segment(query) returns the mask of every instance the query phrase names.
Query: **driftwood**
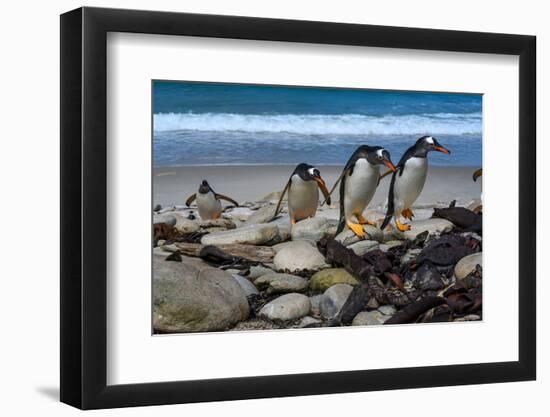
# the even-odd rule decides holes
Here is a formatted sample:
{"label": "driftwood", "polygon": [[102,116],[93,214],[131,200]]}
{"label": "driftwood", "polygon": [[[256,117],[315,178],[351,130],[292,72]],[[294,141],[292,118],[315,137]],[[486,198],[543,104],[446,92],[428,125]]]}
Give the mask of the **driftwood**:
{"label": "driftwood", "polygon": [[435,296],[422,299],[406,306],[401,310],[399,311],[383,324],[402,324],[411,323],[415,321],[420,315],[432,308],[440,305],[445,302],[444,298]]}
{"label": "driftwood", "polygon": [[339,264],[362,283],[369,285],[369,278],[373,272],[373,266],[370,264],[361,257],[355,254],[352,250],[347,248],[339,242],[333,239],[326,242],[326,262]]}
{"label": "driftwood", "polygon": [[[257,246],[241,244],[222,244],[215,246],[232,257],[239,258],[254,262],[267,263],[271,263],[275,255],[275,252],[273,248],[266,246]],[[199,243],[176,242],[165,249],[170,250],[175,250],[184,255],[195,257],[201,257],[201,252],[206,246]]]}

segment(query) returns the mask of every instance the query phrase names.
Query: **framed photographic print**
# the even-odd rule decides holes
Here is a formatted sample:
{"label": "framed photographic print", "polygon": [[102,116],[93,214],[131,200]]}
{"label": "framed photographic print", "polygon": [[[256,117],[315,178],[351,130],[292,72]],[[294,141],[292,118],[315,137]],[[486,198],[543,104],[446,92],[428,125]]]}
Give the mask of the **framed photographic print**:
{"label": "framed photographic print", "polygon": [[531,380],[536,376],[535,257],[536,234],[535,153],[535,38],[530,36],[113,9],[82,8],[61,15],[61,183],[62,187],[61,356],[61,401],[85,409]]}

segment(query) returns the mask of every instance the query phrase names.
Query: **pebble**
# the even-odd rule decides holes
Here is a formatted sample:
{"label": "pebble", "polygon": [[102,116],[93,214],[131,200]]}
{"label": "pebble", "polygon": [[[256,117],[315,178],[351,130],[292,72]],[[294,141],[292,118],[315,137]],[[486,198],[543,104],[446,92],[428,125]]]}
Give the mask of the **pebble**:
{"label": "pebble", "polygon": [[314,274],[310,279],[309,284],[309,288],[313,291],[319,292],[323,292],[332,286],[338,284],[344,284],[357,285],[358,281],[348,272],[342,268],[328,268]]}
{"label": "pebble", "polygon": [[[346,227],[342,232],[334,238],[345,246],[348,246],[364,239],[359,238],[355,233]],[[367,234],[366,239],[375,241],[382,242],[384,237],[383,233],[379,228],[372,226],[368,225],[364,225],[363,229]]]}
{"label": "pebble", "polygon": [[306,241],[295,241],[287,244],[281,249],[276,254],[273,261],[277,270],[292,272],[303,270],[319,270],[328,267],[322,254],[318,250],[318,249]]}
{"label": "pebble", "polygon": [[478,252],[467,256],[459,260],[454,269],[454,273],[457,279],[462,279],[464,278],[476,269],[476,265],[482,265],[482,252]]}
{"label": "pebble", "polygon": [[397,311],[395,306],[391,305],[383,305],[378,308],[378,311],[385,315],[389,315],[390,316],[396,313]]}
{"label": "pebble", "polygon": [[237,243],[244,244],[261,245],[273,241],[278,237],[279,231],[278,227],[267,224],[258,224],[244,227],[237,229],[217,232],[208,234],[202,237],[201,242],[204,245],[211,245],[232,244]]}
{"label": "pebble", "polygon": [[307,315],[311,309],[311,305],[308,297],[302,294],[294,293],[290,293],[281,296],[273,300],[264,306],[260,311],[259,316],[270,320],[285,321],[298,319]]}
{"label": "pebble", "polygon": [[322,320],[314,318],[310,316],[305,316],[294,326],[292,327],[299,328],[311,328],[318,327],[322,324]]}
{"label": "pebble", "polygon": [[350,245],[350,246],[347,247],[352,250],[356,255],[361,256],[368,252],[372,250],[378,249],[380,248],[380,244],[376,241],[370,240],[363,240],[356,243]]}
{"label": "pebble", "polygon": [[241,287],[245,293],[247,297],[251,295],[259,294],[259,292],[255,285],[246,278],[242,276],[236,274],[232,274],[233,277],[238,283]]}
{"label": "pebble", "polygon": [[383,314],[376,310],[373,311],[362,311],[356,315],[352,322],[352,326],[360,326],[377,325],[381,325],[391,317]]}
{"label": "pebble", "polygon": [[153,224],[157,224],[162,223],[166,224],[170,226],[174,226],[175,225],[177,220],[175,216],[170,214],[159,214],[155,213],[153,216]]}
{"label": "pebble", "polygon": [[353,289],[352,285],[346,284],[336,284],[325,291],[322,296],[320,305],[321,315],[325,318],[329,319],[335,317],[338,313],[346,301],[348,297]]}
{"label": "pebble", "polygon": [[272,204],[263,207],[253,212],[254,213],[245,220],[245,225],[256,224],[261,224],[269,222],[275,215],[276,205]]}
{"label": "pebble", "polygon": [[307,287],[308,283],[304,278],[289,274],[273,272],[258,278],[254,281],[255,286],[261,290],[265,290],[269,293],[278,293],[299,292],[304,291]]}
{"label": "pebble", "polygon": [[400,237],[403,237],[410,240],[414,240],[418,235],[428,230],[429,235],[438,235],[452,231],[454,225],[449,221],[444,219],[436,218],[429,218],[429,219],[414,221],[410,223],[411,229],[405,232],[401,232],[394,228],[394,234]]}

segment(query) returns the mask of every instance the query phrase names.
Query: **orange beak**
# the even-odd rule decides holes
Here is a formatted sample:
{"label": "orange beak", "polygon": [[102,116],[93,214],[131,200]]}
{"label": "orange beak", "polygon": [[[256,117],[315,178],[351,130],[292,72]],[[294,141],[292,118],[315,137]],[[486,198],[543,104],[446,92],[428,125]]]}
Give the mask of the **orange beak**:
{"label": "orange beak", "polygon": [[451,152],[447,149],[441,146],[435,146],[434,149],[445,154],[449,155]]}
{"label": "orange beak", "polygon": [[383,163],[393,172],[397,171],[396,170],[396,169],[392,162],[387,160],[384,160]]}
{"label": "orange beak", "polygon": [[320,177],[315,177],[315,181],[316,181],[324,196],[326,201],[330,206],[331,202],[330,194],[326,186],[326,184],[324,180]]}

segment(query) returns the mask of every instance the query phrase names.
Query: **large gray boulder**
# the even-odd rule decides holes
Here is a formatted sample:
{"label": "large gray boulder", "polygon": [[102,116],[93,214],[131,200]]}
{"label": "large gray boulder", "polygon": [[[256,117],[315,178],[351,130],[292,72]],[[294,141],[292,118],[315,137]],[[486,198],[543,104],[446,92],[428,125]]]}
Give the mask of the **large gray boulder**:
{"label": "large gray boulder", "polygon": [[295,241],[284,245],[277,253],[274,258],[274,264],[277,270],[292,272],[303,270],[319,270],[329,266],[325,261],[325,259],[316,247],[306,241]]}
{"label": "large gray boulder", "polygon": [[345,303],[353,289],[352,285],[346,284],[336,284],[327,289],[323,295],[321,299],[320,308],[322,316],[328,319],[335,317],[339,312]]}
{"label": "large gray boulder", "polygon": [[199,262],[187,262],[184,257],[184,262],[164,261],[160,256],[154,256],[153,263],[153,326],[156,331],[165,333],[186,332],[203,332],[225,330],[236,323],[247,318],[249,313],[249,307],[245,293],[237,281],[228,273]]}
{"label": "large gray boulder", "polygon": [[202,237],[201,243],[205,245],[240,244],[247,244],[258,245],[267,244],[279,240],[279,231],[278,226],[266,224],[258,224],[243,227],[231,230],[210,233]]}

